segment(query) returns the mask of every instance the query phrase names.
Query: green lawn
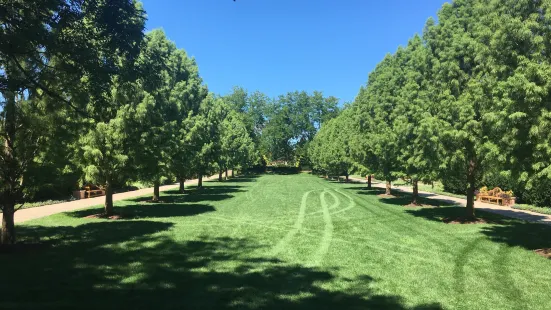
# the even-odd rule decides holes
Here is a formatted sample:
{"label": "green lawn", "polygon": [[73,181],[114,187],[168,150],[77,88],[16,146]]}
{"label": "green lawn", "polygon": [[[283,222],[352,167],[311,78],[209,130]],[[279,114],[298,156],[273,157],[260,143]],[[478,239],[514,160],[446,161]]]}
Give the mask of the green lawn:
{"label": "green lawn", "polygon": [[551,293],[551,261],[533,253],[534,249],[551,247],[551,231],[549,227],[482,214],[493,224],[475,225],[443,224],[440,219],[456,215],[463,209],[451,206],[436,208],[406,208],[408,197],[382,199],[377,196],[380,192],[364,190],[365,185],[333,182],[306,174],[292,175],[268,175],[244,177],[225,182],[207,182],[204,191],[191,190],[183,196],[171,191],[163,194],[161,204],[146,203],[150,197],[117,203],[116,211],[124,216],[125,220],[104,220],[84,217],[101,211],[97,208],[55,215],[18,226],[19,237],[28,242],[42,241],[42,245],[23,248],[17,253],[1,254],[0,309],[166,309],[223,309],[227,308],[260,309],[549,309]]}

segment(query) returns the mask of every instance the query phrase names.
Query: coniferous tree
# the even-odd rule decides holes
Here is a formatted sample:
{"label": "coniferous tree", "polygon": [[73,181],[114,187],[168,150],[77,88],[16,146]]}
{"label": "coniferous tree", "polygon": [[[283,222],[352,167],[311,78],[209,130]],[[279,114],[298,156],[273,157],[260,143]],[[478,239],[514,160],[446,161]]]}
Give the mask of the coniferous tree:
{"label": "coniferous tree", "polygon": [[[132,62],[139,52],[140,42],[143,35],[144,17],[142,8],[133,0],[112,2],[71,0],[29,1],[11,0],[2,5],[0,43],[0,91],[2,95],[1,146],[1,173],[0,206],[3,212],[1,244],[12,244],[16,241],[13,218],[16,204],[23,203],[23,182],[21,182],[32,156],[38,152],[38,147],[29,152],[19,145],[39,146],[40,140],[36,136],[28,135],[38,140],[31,143],[18,136],[26,131],[39,134],[47,132],[31,128],[38,123],[26,121],[36,117],[24,115],[26,102],[38,100],[44,104],[43,115],[54,114],[67,106],[82,116],[94,115],[94,111],[108,108],[108,98],[113,76],[121,71],[121,60]],[[34,110],[35,115],[40,110]]]}

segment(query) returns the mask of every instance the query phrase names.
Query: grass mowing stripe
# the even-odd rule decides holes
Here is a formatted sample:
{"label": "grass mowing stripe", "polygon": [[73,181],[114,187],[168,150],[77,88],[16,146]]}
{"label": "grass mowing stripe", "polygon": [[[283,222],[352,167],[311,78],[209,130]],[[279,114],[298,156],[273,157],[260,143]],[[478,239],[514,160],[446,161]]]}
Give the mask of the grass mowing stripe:
{"label": "grass mowing stripe", "polygon": [[510,256],[511,249],[507,247],[502,245],[498,251],[494,254],[494,258],[492,262],[492,266],[493,272],[497,275],[498,281],[494,282],[494,289],[500,293],[502,297],[508,300],[513,303],[514,302],[521,304],[525,304],[524,297],[521,291],[518,289],[514,280],[510,274],[511,274],[506,266]]}
{"label": "grass mowing stripe", "polygon": [[[363,240],[375,241],[368,243],[351,241],[345,236],[340,236],[343,238],[335,238],[332,233],[331,241],[352,245],[355,248],[360,248],[365,247],[369,249],[374,250],[386,256],[395,256],[397,260],[401,259],[402,255],[408,255],[408,259],[412,259],[427,263],[432,262],[431,260],[423,256],[416,255],[412,255],[411,251],[412,249],[397,243],[392,243],[363,238]],[[276,225],[268,225],[264,222],[261,222],[249,219],[243,220],[236,218],[227,218],[219,216],[211,216],[211,218],[227,222],[244,224],[258,227],[258,228],[282,231],[287,231],[294,226],[281,227]],[[325,231],[309,229],[302,227],[301,230],[301,235],[316,238],[324,238]],[[393,247],[404,248],[404,251],[391,250]],[[314,261],[315,262],[307,265],[313,267],[320,262]],[[378,243],[383,243],[383,245],[378,245]],[[353,237],[355,239],[359,239],[361,238]],[[428,253],[424,252],[425,256]]]}
{"label": "grass mowing stripe", "polygon": [[318,249],[314,255],[313,260],[313,265],[317,266],[320,264],[327,253],[330,247],[333,233],[333,225],[331,219],[331,215],[329,211],[328,205],[325,197],[328,190],[326,190],[320,193],[320,197],[321,205],[323,213],[324,225],[324,229],[323,236],[319,245]]}
{"label": "grass mowing stripe", "polygon": [[[340,201],[337,195],[336,195],[329,189],[325,191],[330,194],[333,198],[333,203],[328,209],[330,210],[338,208],[340,205]],[[319,215],[323,215],[324,213],[323,209],[319,211],[315,211],[307,214],[307,216]]]}
{"label": "grass mowing stripe", "polygon": [[273,249],[271,254],[276,255],[282,251],[292,239],[300,230],[302,228],[305,217],[307,204],[307,199],[309,194],[317,190],[310,190],[312,191],[305,192],[302,197],[301,202],[299,213],[295,222],[295,225]]}
{"label": "grass mowing stripe", "polygon": [[333,212],[332,215],[333,215],[345,212],[352,209],[352,208],[356,207],[356,205],[353,199],[348,195],[338,190],[334,190],[349,199],[349,206],[343,209]]}

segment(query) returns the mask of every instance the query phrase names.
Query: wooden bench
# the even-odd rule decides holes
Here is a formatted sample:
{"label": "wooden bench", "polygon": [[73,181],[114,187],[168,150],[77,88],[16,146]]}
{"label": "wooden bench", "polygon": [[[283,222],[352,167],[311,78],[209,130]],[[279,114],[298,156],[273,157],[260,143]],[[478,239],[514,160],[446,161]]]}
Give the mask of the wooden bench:
{"label": "wooden bench", "polygon": [[95,186],[86,186],[84,187],[85,191],[85,198],[90,198],[94,197],[101,196],[105,195],[105,190]]}
{"label": "wooden bench", "polygon": [[512,191],[504,192],[501,188],[497,187],[491,190],[487,190],[487,187],[482,187],[477,195],[477,201],[501,205],[509,205],[514,204],[515,199],[512,196]]}

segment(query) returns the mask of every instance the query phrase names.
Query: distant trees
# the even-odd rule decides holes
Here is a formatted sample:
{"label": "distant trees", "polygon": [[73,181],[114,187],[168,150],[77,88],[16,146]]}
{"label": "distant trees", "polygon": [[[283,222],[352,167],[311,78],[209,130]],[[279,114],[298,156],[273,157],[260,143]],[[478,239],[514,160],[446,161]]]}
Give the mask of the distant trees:
{"label": "distant trees", "polygon": [[271,160],[282,160],[298,162],[304,164],[308,164],[307,147],[323,123],[335,117],[338,113],[338,99],[334,97],[323,97],[322,93],[318,92],[311,94],[295,91],[280,96],[274,100],[266,107],[265,126],[262,131],[261,142],[261,151]]}
{"label": "distant trees", "polygon": [[[418,181],[428,181],[455,175],[461,192],[467,193],[466,218],[474,218],[474,200],[475,190],[482,180],[495,180],[493,185],[516,188],[517,195],[551,178],[551,125],[551,104],[549,86],[551,82],[550,45],[546,43],[551,34],[551,19],[545,2],[524,0],[520,2],[505,0],[489,2],[478,0],[457,0],[443,6],[438,15],[438,24],[429,19],[422,37],[415,35],[405,47],[400,47],[395,54],[386,56],[370,75],[367,85],[361,88],[353,104],[347,109],[355,112],[343,113],[337,118],[347,118],[352,124],[350,154],[355,166],[375,173],[387,181],[387,195],[390,190],[390,181],[399,176],[408,176],[414,185],[413,203],[417,203]],[[311,151],[316,166],[326,167],[338,137],[330,138],[332,123],[318,133]],[[342,144],[343,153],[349,146]]]}

